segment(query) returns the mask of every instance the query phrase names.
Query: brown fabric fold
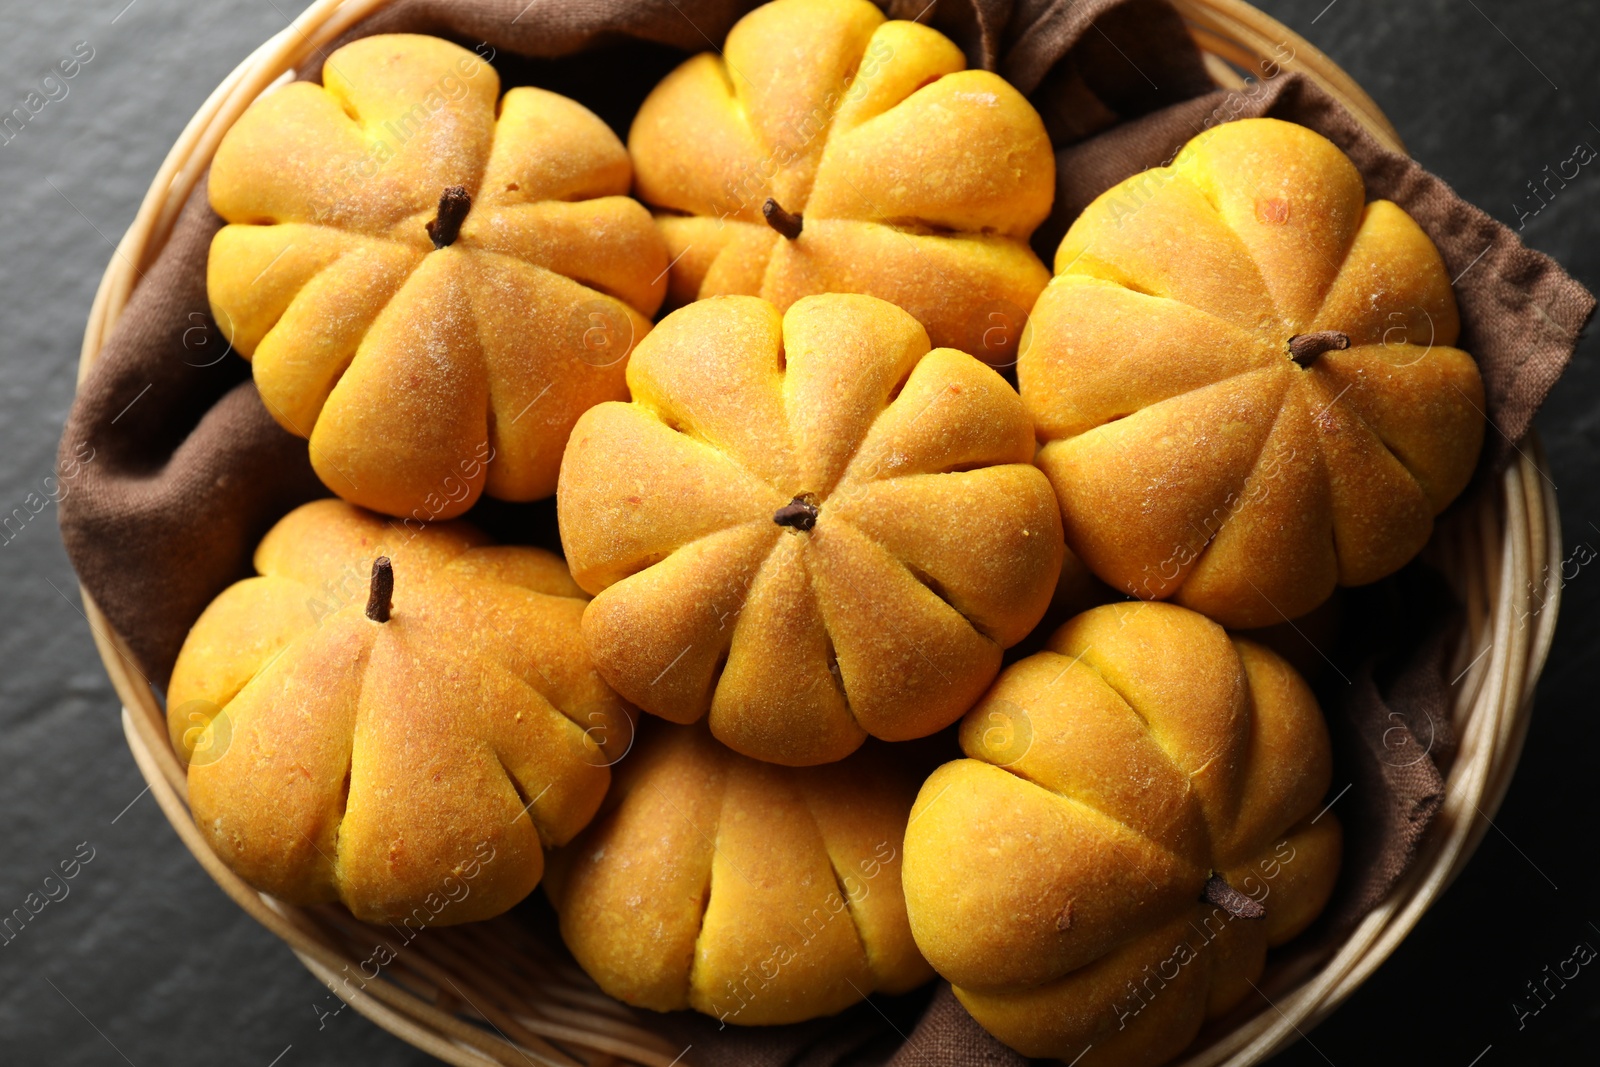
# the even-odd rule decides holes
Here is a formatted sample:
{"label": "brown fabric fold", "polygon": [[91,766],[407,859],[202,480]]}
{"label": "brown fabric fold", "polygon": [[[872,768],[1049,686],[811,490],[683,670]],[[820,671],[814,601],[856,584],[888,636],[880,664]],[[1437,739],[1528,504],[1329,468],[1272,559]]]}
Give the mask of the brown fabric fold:
{"label": "brown fabric fold", "polygon": [[79,577],[116,632],[124,638],[148,681],[163,687],[189,625],[222,588],[249,574],[252,546],[287,510],[326,492],[310,466],[305,442],[283,431],[266,411],[243,359],[231,351],[210,316],[205,286],[205,265],[210,242],[222,223],[207,205],[203,180],[183,210],[165,249],[138,284],[92,374],[77,395],[62,442],[62,465],[72,456],[93,456],[79,473],[78,491],[62,499],[60,520],[64,542]]}
{"label": "brown fabric fold", "polygon": [[1340,820],[1362,832],[1347,836],[1340,890],[1320,923],[1331,936],[1342,935],[1370,911],[1404,874],[1444,798],[1444,781],[1440,770],[1455,747],[1449,712],[1449,691],[1444,673],[1446,657],[1445,630],[1436,628],[1406,660],[1404,668],[1386,692],[1380,688],[1372,661],[1359,668],[1352,689],[1329,725],[1347,782],[1333,787],[1344,794],[1329,799],[1340,809]]}
{"label": "brown fabric fold", "polygon": [[889,1062],[889,1067],[924,1067],[929,1064],[960,1065],[964,1067],[1020,1067],[1028,1061],[977,1026],[955,997],[949,985],[941,982],[916,1027]]}
{"label": "brown fabric fold", "polygon": [[[1032,96],[1058,149],[1056,209],[1033,243],[1047,263],[1075,215],[1102,190],[1142,169],[1162,163],[1208,125],[1250,115],[1270,115],[1309,125],[1334,141],[1356,161],[1371,195],[1399,202],[1433,238],[1457,282],[1465,348],[1478,358],[1487,388],[1487,418],[1493,423],[1483,473],[1505,464],[1567,361],[1595,300],[1557,266],[1404,156],[1387,151],[1311,81],[1264,66],[1248,90],[1216,91],[1178,15],[1158,0],[883,0],[893,16],[922,19],[957,40],[973,65],[999,71]],[[189,199],[170,241],[140,283],[72,409],[61,444],[62,465],[79,470],[60,511],[64,540],[80,577],[154,685],[163,686],[187,630],[210,599],[249,570],[253,546],[270,524],[296,504],[325,493],[309,467],[305,442],[278,428],[263,407],[244,361],[227,350],[209,314],[204,285],[207,248],[221,221],[208,208],[203,184]],[[1416,607],[1424,598],[1404,595],[1381,601],[1397,622],[1385,648],[1334,652],[1340,664],[1317,683],[1337,746],[1334,802],[1346,828],[1346,869],[1330,910],[1297,952],[1321,952],[1385,896],[1410,863],[1443,794],[1439,760],[1449,755],[1449,690],[1443,666],[1451,613]],[[385,32],[432,32],[491,54],[506,86],[534,83],[581,100],[624,135],[635,108],[658,79],[689,53],[718,46],[749,0],[397,0],[336,41]],[[942,983],[904,998],[878,998],[831,1019],[786,1027],[718,1030],[716,1021],[686,1013],[640,1020],[694,1047],[688,1063],[829,1066],[874,1062],[1012,1067],[1023,1060],[981,1031]],[[549,546],[557,545],[553,507],[485,501],[469,515],[493,531]],[[1377,589],[1402,590],[1422,566],[1415,564]],[[1481,476],[1475,492],[1495,491],[1492,480]],[[321,57],[300,76],[318,77]]]}

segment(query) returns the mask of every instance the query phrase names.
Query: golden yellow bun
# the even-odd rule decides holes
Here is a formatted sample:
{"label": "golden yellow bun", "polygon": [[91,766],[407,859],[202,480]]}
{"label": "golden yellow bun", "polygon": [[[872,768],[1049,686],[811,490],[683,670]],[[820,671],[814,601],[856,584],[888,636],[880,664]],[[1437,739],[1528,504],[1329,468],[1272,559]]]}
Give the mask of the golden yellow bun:
{"label": "golden yellow bun", "polygon": [[[625,358],[665,296],[666,248],[646,209],[627,197],[632,170],[623,144],[598,117],[571,100],[528,86],[500,95],[497,72],[471,52],[427,35],[379,35],[352,42],[326,58],[322,85],[296,81],[266,93],[241,116],[220,143],[209,175],[210,204],[229,223],[212,240],[207,283],[213,316],[234,348],[253,363],[254,380],[270,412],[286,429],[310,440],[311,462],[326,485],[347,500],[395,515],[425,520],[459,516],[483,493],[514,501],[550,496],[567,434],[580,412],[600,401],[625,397]],[[454,242],[436,249],[428,231],[446,188],[463,187],[472,202]]]}
{"label": "golden yellow bun", "polygon": [[[436,925],[488,918],[514,905],[536,886],[544,868],[542,849],[565,843],[595,815],[609,783],[609,752],[631,739],[630,709],[598,678],[584,650],[579,624],[585,601],[558,556],[533,548],[492,546],[481,532],[461,522],[408,528],[332,499],[292,511],[267,534],[254,555],[258,574],[224,590],[195,623],[181,651],[168,690],[169,728],[175,751],[188,766],[188,800],[196,825],[219,856],[254,887],[297,905],[340,900],[361,920]],[[366,615],[374,558],[393,561],[392,611],[386,622]]]}
{"label": "golden yellow bun", "polygon": [[[1475,466],[1485,427],[1483,385],[1473,358],[1454,347],[1460,325],[1448,275],[1435,247],[1412,219],[1390,201],[1366,203],[1361,175],[1333,143],[1303,127],[1269,118],[1230,122],[1193,139],[1168,167],[1145,172],[1106,192],[1085,210],[1061,242],[1054,278],[1033,310],[1018,366],[1020,389],[1043,444],[1038,460],[1059,496],[1069,544],[1096,574],[1120,591],[1145,599],[1171,599],[1236,628],[1267,626],[1311,611],[1338,586],[1370,583],[1404,566],[1429,539],[1433,518],[1465,487]],[[1341,333],[1349,346],[1291,358],[1290,339]]]}
{"label": "golden yellow bun", "polygon": [[[960,348],[995,364],[1011,364],[1027,311],[1050,277],[1027,240],[1049,212],[1054,194],[1054,158],[1042,120],[1023,96],[996,74],[967,70],[961,49],[938,32],[913,21],[889,21],[867,0],[776,0],[750,12],[730,30],[723,53],[697,55],[669,74],[642,104],[628,135],[639,197],[653,206],[673,258],[669,295],[677,304],[712,295],[760,295],[784,310],[802,295],[851,291],[884,298],[910,311],[923,323],[936,346]],[[762,217],[768,197],[804,220],[798,239],[782,238]]]}
{"label": "golden yellow bun", "polygon": [[[583,629],[598,669],[621,694],[648,711],[682,724],[708,716],[715,737],[744,755],[794,766],[830,762],[852,752],[868,734],[895,741],[924,736],[953,723],[981,694],[999,670],[1002,650],[1025,637],[1048,605],[1064,553],[1057,509],[1046,478],[1031,466],[1033,432],[1016,393],[993,369],[954,349],[930,349],[927,334],[911,315],[872,296],[826,295],[801,299],[785,315],[757,297],[711,297],[670,314],[638,348],[627,371],[634,402],[600,404],[578,421],[564,457],[557,500],[563,544],[576,582],[596,596],[584,615]],[[814,527],[778,524],[801,498],[814,502]]]}
{"label": "golden yellow bun", "polygon": [[[1330,743],[1316,701],[1303,680],[1277,655],[1184,608],[1135,602],[1094,608],[1061,627],[1044,651],[1010,666],[961,724],[963,759],[941,766],[922,787],[906,833],[904,881],[911,926],[918,946],[981,1025],[1024,1055],[1075,1060],[1088,1065],[1149,1067],[1187,1046],[1202,1023],[1237,1004],[1261,973],[1266,949],[1290,939],[1312,921],[1328,900],[1339,866],[1341,834],[1333,813],[1320,811],[1330,780]],[[1241,918],[1200,898],[1213,872],[1265,908],[1265,917]]]}
{"label": "golden yellow bun", "polygon": [[631,1005],[662,1011],[692,1008],[729,1024],[787,1024],[839,1011],[874,992],[903,993],[934,977],[911,939],[900,882],[901,842],[917,784],[877,747],[824,767],[791,770],[741,757],[717,743],[702,728],[654,724],[618,771],[605,813],[572,845],[553,854],[545,891],[560,914],[562,936],[578,961],[607,993]]}

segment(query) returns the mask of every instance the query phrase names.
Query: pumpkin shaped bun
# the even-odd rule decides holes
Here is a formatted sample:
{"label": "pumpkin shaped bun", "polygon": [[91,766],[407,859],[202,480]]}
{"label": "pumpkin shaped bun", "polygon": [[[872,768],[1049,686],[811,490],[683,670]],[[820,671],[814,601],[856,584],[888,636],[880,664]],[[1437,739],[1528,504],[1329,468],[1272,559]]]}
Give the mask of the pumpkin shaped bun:
{"label": "pumpkin shaped bun", "polygon": [[1307,128],[1269,118],[1228,122],[1191,140],[1170,166],[1144,172],[1102,194],[1075,222],[1058,248],[1055,277],[1033,308],[1018,365],[1019,387],[1043,445],[1038,460],[1060,498],[1068,544],[1108,585],[1143,599],[1171,599],[1238,629],[1265,626],[1306,614],[1337,586],[1367,584],[1398,570],[1423,547],[1436,516],[1464,489],[1475,467],[1484,432],[1483,384],[1473,357],[1454,347],[1460,324],[1448,274],[1437,251],[1418,225],[1391,201],[1366,202],[1361,176],[1336,146]]}
{"label": "pumpkin shaped bun", "polygon": [[910,937],[900,883],[901,843],[917,783],[875,748],[822,768],[790,769],[741,757],[714,741],[703,728],[653,724],[619,770],[604,813],[571,846],[553,853],[545,890],[560,916],[561,933],[579,963],[607,993],[629,1004],[661,1011],[692,1008],[730,1024],[786,1024],[834,1013],[875,992],[904,993],[934,977]]}
{"label": "pumpkin shaped bun", "polygon": [[514,88],[501,97],[496,71],[472,53],[441,39],[412,35],[377,35],[351,42],[326,58],[322,85],[298,80],[267,92],[238,119],[218,146],[209,177],[209,202],[228,224],[212,239],[207,284],[212,313],[231,345],[252,362],[257,389],[277,422],[309,442],[311,462],[326,486],[353,503],[422,521],[458,516],[483,494],[525,502],[553,493],[562,448],[576,416],[596,402],[624,397],[624,359],[664,297],[665,246],[646,209],[627,197],[632,171],[624,146],[602,120],[574,101],[534,87]]}
{"label": "pumpkin shaped bun", "polygon": [[1050,275],[1027,242],[1051,209],[1055,186],[1055,160],[1042,119],[1017,89],[992,72],[967,70],[963,52],[945,36],[915,21],[889,20],[868,0],[775,0],[748,13],[729,32],[723,52],[698,54],[667,76],[644,101],[628,133],[639,197],[655,208],[673,260],[668,289],[674,304],[714,295],[760,295],[785,310],[801,296],[826,292],[865,293],[889,300],[918,317],[937,346],[960,348],[997,365],[1013,363],[1023,320]]}
{"label": "pumpkin shaped bun", "polygon": [[960,726],[964,758],[940,767],[923,785],[907,829],[903,877],[911,926],[918,946],[980,1024],[1023,1055],[1118,1067],[1149,1067],[1169,1059],[1192,1040],[1203,1022],[1239,1004],[1262,974],[1266,949],[1294,937],[1317,916],[1331,893],[1340,862],[1341,828],[1324,803],[1331,771],[1329,739],[1316,702],[1305,682],[1277,655],[1186,609],[1166,604],[1119,603],[1089,610],[1056,631],[1046,650],[1010,666]]}
{"label": "pumpkin shaped bun", "polygon": [[1045,477],[1032,466],[1033,432],[1016,393],[993,369],[955,349],[934,349],[914,317],[883,301],[861,295],[822,295],[798,300],[785,315],[754,296],[709,298],[669,314],[639,346],[627,371],[633,402],[599,404],[578,421],[564,457],[557,499],[563,546],[578,585],[597,595],[584,614],[583,630],[597,667],[618,692],[647,711],[682,724],[708,715],[712,734],[739,753],[773,762],[804,766],[841,759],[871,735],[894,741],[928,735],[957,720],[999,671],[1002,650],[1021,640],[1041,617],[1051,597],[1064,552],[1056,505]]}
{"label": "pumpkin shaped bun", "polygon": [[269,531],[254,554],[258,575],[229,586],[200,616],[181,649],[167,696],[173,748],[188,767],[188,800],[196,825],[218,856],[254,887],[297,905],[340,900],[360,919],[438,925],[488,918],[516,904],[537,885],[543,870],[543,849],[566,842],[594,816],[609,784],[611,764],[632,738],[629,709],[596,675],[584,651],[579,622],[585,601],[558,556],[532,548],[492,546],[478,530],[457,522],[408,530],[339,501],[324,500],[298,507]]}

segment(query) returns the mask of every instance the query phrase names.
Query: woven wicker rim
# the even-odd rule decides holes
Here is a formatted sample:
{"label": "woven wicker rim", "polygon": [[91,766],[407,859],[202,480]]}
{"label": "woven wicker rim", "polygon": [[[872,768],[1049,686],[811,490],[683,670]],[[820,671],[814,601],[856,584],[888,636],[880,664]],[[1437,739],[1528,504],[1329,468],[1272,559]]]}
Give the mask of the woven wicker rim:
{"label": "woven wicker rim", "polygon": [[[599,993],[589,979],[511,919],[426,931],[406,945],[394,929],[365,926],[336,906],[297,908],[260,894],[234,875],[203,841],[186,807],[186,776],[168,741],[164,711],[124,643],[83,589],[84,607],[103,661],[121,701],[124,731],[136,763],[170,823],[204,869],[239,906],[279,937],[344,1002],[392,1033],[450,1064],[687,1065],[695,1058],[646,1028],[636,1014]],[[1468,861],[1504,796],[1525,739],[1534,687],[1547,656],[1559,607],[1560,585],[1547,569],[1562,549],[1555,492],[1536,436],[1531,434],[1493,491],[1440,524],[1425,553],[1447,576],[1467,610],[1452,655],[1453,719],[1459,747],[1447,775],[1445,800],[1411,870],[1328,958],[1270,973],[1262,984],[1272,1005],[1186,1055],[1181,1067],[1242,1067],[1262,1061],[1330,1013],[1383,962]],[[388,0],[317,0],[290,25],[259,47],[215,89],[170,150],[101,281],[88,319],[78,373],[80,383],[93,367],[138,278],[164,246],[179,212],[229,126],[251,102]],[[1187,22],[1219,86],[1239,88],[1240,74],[1269,58],[1308,76],[1347,108],[1382,144],[1403,152],[1398,134],[1369,96],[1325,55],[1285,26],[1240,0],[1170,0]],[[380,943],[396,958],[370,980],[361,969]],[[1277,59],[1282,44],[1294,49],[1292,59]]]}

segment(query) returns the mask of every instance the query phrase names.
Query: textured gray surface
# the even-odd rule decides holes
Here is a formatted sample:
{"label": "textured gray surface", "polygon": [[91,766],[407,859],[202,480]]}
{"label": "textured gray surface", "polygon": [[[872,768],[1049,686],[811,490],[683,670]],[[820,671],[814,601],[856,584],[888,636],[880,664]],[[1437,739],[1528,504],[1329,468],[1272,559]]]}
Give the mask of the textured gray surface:
{"label": "textured gray surface", "polygon": [[[167,148],[216,82],[298,9],[293,0],[238,0],[205,4],[172,0],[6,0],[0,7],[0,113],[15,107],[80,40],[95,54],[0,155],[0,510],[40,510],[0,551],[0,913],[19,906],[63,860],[94,856],[0,954],[0,1062],[22,1064],[401,1064],[433,1062],[350,1012],[318,1022],[326,993],[281,944],[242,915],[199,870],[148,796],[123,742],[115,700],[90,640],[47,496],[59,430],[70,403],[82,326],[99,275]],[[1591,965],[1534,1000],[1525,983],[1545,982],[1582,941],[1600,948],[1600,867],[1595,862],[1597,724],[1591,675],[1600,649],[1600,567],[1584,566],[1571,581],[1520,772],[1474,863],[1387,964],[1337,1013],[1276,1063],[1591,1064],[1600,1016],[1600,976]],[[1513,226],[1532,201],[1525,184],[1568,158],[1580,140],[1600,148],[1600,4],[1579,0],[1293,0],[1264,5],[1351,71],[1395,121],[1413,154],[1473,201]],[[1568,554],[1600,545],[1600,347],[1592,332],[1539,421],[1561,496]],[[1600,290],[1600,161],[1593,163],[1525,224],[1524,238]]]}

